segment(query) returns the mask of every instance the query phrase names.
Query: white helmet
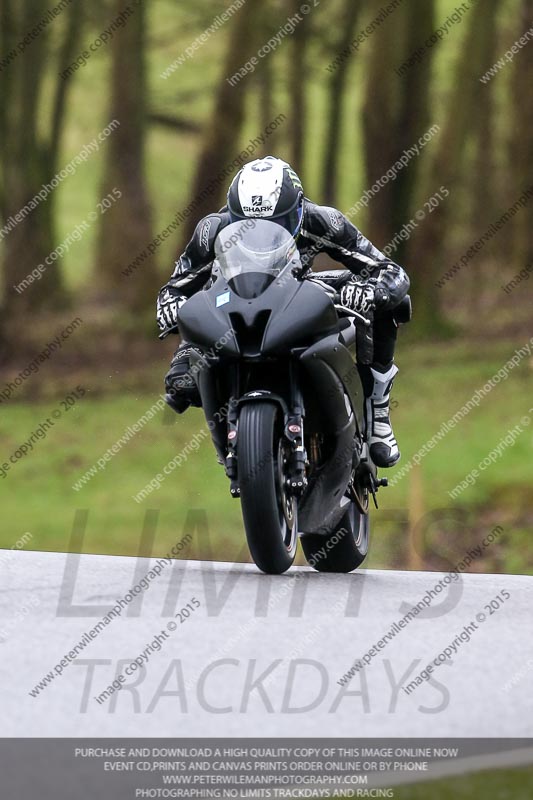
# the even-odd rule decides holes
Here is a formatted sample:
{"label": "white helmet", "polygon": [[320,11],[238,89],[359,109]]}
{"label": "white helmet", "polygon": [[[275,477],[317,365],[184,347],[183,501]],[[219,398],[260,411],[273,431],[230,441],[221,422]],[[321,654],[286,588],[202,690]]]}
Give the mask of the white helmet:
{"label": "white helmet", "polygon": [[227,195],[227,204],[233,222],[246,218],[266,218],[278,223],[296,237],[300,231],[303,215],[304,196],[302,184],[297,174],[286,161],[271,156],[249,162],[241,169],[232,182]]}

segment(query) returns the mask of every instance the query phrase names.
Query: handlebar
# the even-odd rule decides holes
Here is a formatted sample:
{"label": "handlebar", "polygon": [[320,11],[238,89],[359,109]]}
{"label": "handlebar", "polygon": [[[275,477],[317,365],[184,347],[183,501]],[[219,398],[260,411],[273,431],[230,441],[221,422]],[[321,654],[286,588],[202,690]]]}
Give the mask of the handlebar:
{"label": "handlebar", "polygon": [[161,333],[159,334],[158,338],[161,340],[165,339],[167,336],[178,331],[178,326],[176,325],[171,328],[167,329]]}
{"label": "handlebar", "polygon": [[337,311],[342,313],[347,316],[351,316],[361,322],[368,327],[372,324],[371,321],[359,313],[354,311],[347,307],[336,303],[335,308]]}
{"label": "handlebar", "polygon": [[[349,316],[357,320],[367,327],[371,326],[371,321],[361,314],[335,301],[334,306],[336,310],[346,316]],[[169,335],[178,331],[179,329],[178,324],[160,333],[158,337],[160,340],[164,340]]]}

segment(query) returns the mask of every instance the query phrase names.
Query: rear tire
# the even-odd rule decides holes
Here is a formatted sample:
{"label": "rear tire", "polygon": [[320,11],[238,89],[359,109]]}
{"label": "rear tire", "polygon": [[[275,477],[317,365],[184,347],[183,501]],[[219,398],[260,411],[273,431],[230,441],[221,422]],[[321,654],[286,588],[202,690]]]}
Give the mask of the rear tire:
{"label": "rear tire", "polygon": [[283,436],[283,419],[279,407],[274,403],[260,402],[243,404],[239,419],[238,436],[238,471],[242,511],[247,541],[253,560],[262,571],[269,574],[281,574],[291,567],[295,557],[297,545],[297,516],[296,501],[287,497],[285,491]]}
{"label": "rear tire", "polygon": [[360,566],[368,554],[370,529],[370,522],[368,514],[362,514],[353,500],[335,530],[330,534],[304,534],[300,537],[303,550],[309,565],[320,572],[348,573]]}

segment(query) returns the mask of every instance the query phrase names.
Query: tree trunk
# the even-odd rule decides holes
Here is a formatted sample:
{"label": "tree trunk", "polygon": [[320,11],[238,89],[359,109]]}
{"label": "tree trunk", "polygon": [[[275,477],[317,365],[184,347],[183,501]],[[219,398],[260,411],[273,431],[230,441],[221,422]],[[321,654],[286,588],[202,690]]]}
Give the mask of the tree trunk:
{"label": "tree trunk", "polygon": [[[513,188],[510,198],[510,205],[514,205],[520,197],[532,185],[531,168],[533,161],[533,109],[531,101],[531,87],[533,83],[533,45],[528,43],[516,57],[513,78],[513,114],[514,119],[511,155],[513,170]],[[527,205],[515,216],[512,232],[513,236],[512,259],[516,273],[533,262],[533,201],[530,197]],[[519,36],[530,28],[533,17],[533,0],[522,0],[519,31]]]}
{"label": "tree trunk", "polygon": [[[235,18],[229,23],[227,50],[217,90],[211,119],[206,128],[206,135],[199,158],[192,189],[191,213],[188,218],[183,235],[185,244],[191,237],[199,219],[219,208],[224,202],[227,186],[236,170],[231,164],[239,154],[239,140],[245,117],[245,102],[251,85],[249,73],[233,85],[228,81],[256,54],[265,38],[262,23],[263,10],[248,1],[238,12]],[[220,174],[221,178],[211,192],[214,182]]]}
{"label": "tree trunk", "polygon": [[[375,34],[370,44],[371,51],[369,57],[365,97],[362,117],[363,125],[364,155],[366,174],[366,187],[371,188],[397,160],[398,148],[396,139],[398,131],[397,123],[399,102],[398,97],[399,79],[391,68],[391,63],[398,63],[402,52],[400,37],[393,19],[389,19],[384,22],[379,34]],[[394,216],[394,185],[390,181],[371,199],[366,222],[365,231],[371,240],[378,246],[383,246],[389,242],[394,232],[393,222]],[[372,0],[371,9],[377,15],[382,5],[382,0]],[[361,220],[355,219],[355,224],[359,226]]]}
{"label": "tree trunk", "polygon": [[[140,4],[121,30],[113,38],[110,112],[109,119],[120,121],[120,127],[115,130],[108,143],[105,177],[101,192],[102,199],[109,196],[112,206],[101,216],[97,260],[98,285],[107,291],[107,299],[120,304],[133,311],[139,311],[154,306],[154,287],[157,283],[154,255],[147,250],[154,237],[151,218],[151,212],[145,176],[145,145],[147,122],[147,112],[145,54],[145,6]],[[140,268],[127,276],[122,271],[143,252],[146,256]],[[123,0],[115,0],[115,12],[117,16],[123,9]],[[113,200],[113,192],[120,195],[119,199]]]}
{"label": "tree trunk", "polygon": [[471,11],[465,40],[462,45],[454,73],[453,84],[447,100],[445,120],[435,142],[428,152],[430,163],[422,194],[422,201],[428,198],[443,185],[451,191],[450,197],[446,200],[424,220],[424,224],[415,231],[409,243],[409,264],[412,281],[412,295],[415,315],[414,319],[419,331],[437,333],[448,329],[442,315],[441,304],[442,291],[436,284],[437,276],[450,267],[443,255],[444,247],[450,228],[452,210],[454,206],[454,196],[465,180],[464,169],[466,150],[465,143],[472,129],[479,83],[479,59],[474,57],[478,46],[478,31],[486,14],[495,13],[494,7],[498,0],[486,0],[485,4],[475,6]]}
{"label": "tree trunk", "polygon": [[[476,110],[473,116],[473,128],[474,150],[472,164],[472,198],[469,221],[469,228],[474,239],[482,221],[490,222],[494,219],[501,204],[498,194],[495,176],[496,162],[494,144],[494,99],[493,95],[494,85],[492,81],[488,84],[480,84],[480,89],[477,94]],[[479,48],[478,52],[480,76],[497,60],[496,8],[481,19],[478,34]],[[468,286],[469,306],[474,313],[482,313],[484,303],[483,284],[484,263],[481,259],[473,261],[468,270]],[[501,240],[497,239],[494,244],[501,253]]]}
{"label": "tree trunk", "polygon": [[[257,102],[258,110],[257,117],[260,121],[261,132],[271,123],[275,115],[274,110],[274,74],[271,59],[265,58],[257,69]],[[274,152],[276,148],[276,132],[270,135],[254,154],[256,158],[264,157]]]}
{"label": "tree trunk", "polygon": [[[12,95],[13,83],[11,79],[12,73],[7,69],[1,69],[0,74],[0,150],[1,167],[0,174],[0,219],[6,219],[6,201],[5,176],[4,168],[6,159],[1,154],[5,152],[8,130],[8,108],[10,108]],[[7,55],[17,40],[14,30],[15,26],[13,0],[0,0],[0,52],[3,56]]]}
{"label": "tree trunk", "polygon": [[[255,80],[253,104],[253,118],[258,120],[257,127],[257,133],[264,131],[276,115],[274,103],[275,97],[275,82],[276,72],[274,66],[275,61],[274,54],[261,59],[257,66],[253,76]],[[262,9],[262,38],[265,43],[277,32],[279,25],[279,14],[277,8],[270,4]],[[259,158],[276,153],[280,132],[275,130],[255,151],[252,158]]]}
{"label": "tree trunk", "polygon": [[[321,201],[326,204],[334,206],[338,205],[338,188],[339,166],[341,150],[341,138],[347,86],[347,80],[353,56],[349,55],[337,66],[329,82],[329,105],[326,123],[327,127],[323,162],[322,195]],[[354,38],[355,27],[359,17],[360,5],[352,0],[346,0],[342,18],[342,34],[335,45],[333,57],[348,51]]]}
{"label": "tree trunk", "polygon": [[[47,134],[41,136],[37,111],[40,106],[49,51],[47,45],[49,32],[46,28],[31,44],[28,53],[18,53],[2,72],[1,84],[4,109],[0,121],[3,143],[1,159],[3,178],[1,210],[4,222],[14,218],[55,175],[60,137],[63,124],[67,86],[63,86],[57,68],[63,65],[54,61],[55,95],[53,121]],[[61,307],[66,299],[58,259],[48,266],[45,261],[56,245],[54,233],[54,190],[33,209],[19,219],[4,237],[4,288],[3,313],[4,329],[12,332],[25,318],[24,311],[47,307]],[[2,7],[2,52],[10,52],[38,20],[46,15],[48,4],[43,0],[22,0],[16,10],[10,0],[4,0]],[[70,54],[77,46],[81,24],[80,10],[73,5],[63,12],[67,15],[62,53]]]}
{"label": "tree trunk", "polygon": [[307,58],[308,16],[300,13],[301,4],[300,0],[292,0],[289,4],[291,16],[299,19],[291,36],[290,49],[288,49],[289,59],[288,67],[289,81],[290,109],[288,124],[290,162],[292,167],[298,172],[303,172],[305,156],[305,143],[308,132],[306,123],[307,115],[307,75],[306,62]]}
{"label": "tree trunk", "polygon": [[[427,131],[431,124],[431,98],[430,94],[432,67],[435,50],[430,49],[421,63],[410,69],[404,77],[400,79],[400,105],[396,133],[399,155],[413,146]],[[411,0],[404,8],[405,39],[403,62],[420,46],[420,42],[427,41],[435,29],[435,0]],[[393,185],[394,200],[392,221],[394,234],[400,231],[416,210],[414,206],[419,182],[421,159],[417,157],[410,162],[408,167],[400,172]],[[395,259],[401,264],[406,256],[406,242],[401,241],[394,255]],[[422,203],[429,198],[421,197],[417,200]]]}

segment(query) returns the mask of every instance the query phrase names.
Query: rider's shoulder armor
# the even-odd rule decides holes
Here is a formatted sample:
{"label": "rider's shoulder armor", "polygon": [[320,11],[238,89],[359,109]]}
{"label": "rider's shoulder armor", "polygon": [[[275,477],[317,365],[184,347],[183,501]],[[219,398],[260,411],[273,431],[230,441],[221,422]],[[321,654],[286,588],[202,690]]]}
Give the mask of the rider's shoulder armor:
{"label": "rider's shoulder armor", "polygon": [[214,242],[221,230],[231,223],[229,212],[224,209],[217,213],[210,214],[205,217],[197,224],[192,238],[186,250],[187,255],[193,264],[201,265],[202,266],[214,259]]}
{"label": "rider's shoulder armor", "polygon": [[307,199],[306,198],[303,225],[303,229],[317,236],[322,236],[325,234],[334,232],[340,234],[343,232],[345,221],[344,215],[339,211],[332,207],[319,205]]}

